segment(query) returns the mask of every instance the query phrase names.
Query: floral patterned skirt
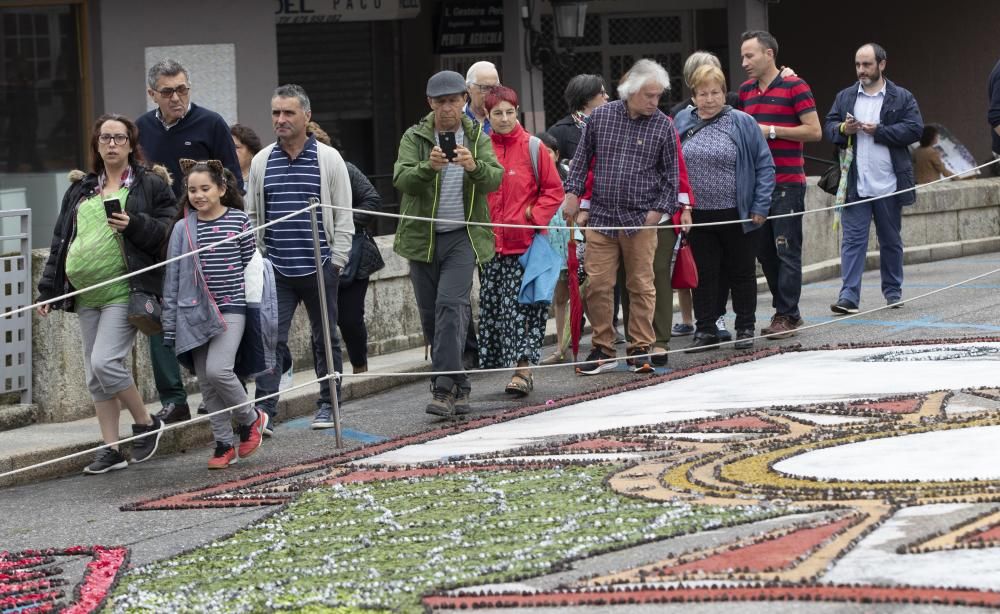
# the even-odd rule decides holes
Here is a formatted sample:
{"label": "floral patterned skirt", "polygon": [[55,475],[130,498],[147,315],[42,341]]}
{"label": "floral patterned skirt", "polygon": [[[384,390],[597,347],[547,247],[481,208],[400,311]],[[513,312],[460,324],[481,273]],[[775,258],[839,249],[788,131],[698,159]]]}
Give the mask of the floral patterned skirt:
{"label": "floral patterned skirt", "polygon": [[498,368],[515,366],[518,361],[526,361],[531,364],[538,364],[540,359],[540,348],[543,341],[548,313],[548,305],[522,305],[517,300],[524,271],[517,255],[498,255],[483,266],[480,272],[480,282],[479,364],[481,368]]}

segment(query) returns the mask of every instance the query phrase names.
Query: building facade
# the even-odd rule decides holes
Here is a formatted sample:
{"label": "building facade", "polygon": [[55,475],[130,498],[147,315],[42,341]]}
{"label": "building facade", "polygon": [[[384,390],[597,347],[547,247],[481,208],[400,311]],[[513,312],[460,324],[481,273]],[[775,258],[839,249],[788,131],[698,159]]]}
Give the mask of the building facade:
{"label": "building facade", "polygon": [[[683,59],[694,49],[708,49],[722,57],[733,87],[743,79],[737,37],[746,29],[769,27],[782,44],[778,61],[792,66],[813,85],[821,113],[825,113],[836,91],[854,79],[850,65],[856,46],[875,39],[890,49],[890,76],[914,91],[928,121],[941,121],[982,160],[989,154],[988,128],[985,124],[985,78],[997,57],[991,43],[1000,21],[987,0],[959,3],[944,16],[930,14],[930,3],[893,0],[875,6],[856,0],[845,0],[848,9],[874,16],[852,30],[829,28],[823,5],[801,0],[589,0],[583,39],[555,41],[551,7],[547,0],[238,0],[151,2],[147,0],[0,0],[0,177],[0,207],[31,206],[34,218],[34,245],[45,246],[66,184],[65,171],[87,165],[87,141],[94,118],[106,111],[135,117],[152,107],[144,85],[147,67],[162,57],[176,57],[191,70],[192,100],[256,130],[265,143],[271,140],[269,97],[277,83],[301,83],[311,95],[314,119],[343,142],[345,156],[372,177],[389,205],[397,200],[391,186],[391,173],[400,134],[428,111],[423,89],[428,75],[443,68],[464,72],[471,63],[485,58],[497,64],[504,84],[515,88],[521,97],[524,127],[533,132],[543,129],[567,113],[561,94],[569,78],[581,72],[603,74],[611,92],[620,75],[639,57],[653,57],[668,67],[674,87],[663,103],[664,108],[689,95],[680,81]],[[923,26],[902,28],[894,16],[904,9]],[[829,145],[811,146],[815,155],[829,157]],[[932,36],[948,44],[927,45]],[[392,231],[387,220],[379,228]]]}

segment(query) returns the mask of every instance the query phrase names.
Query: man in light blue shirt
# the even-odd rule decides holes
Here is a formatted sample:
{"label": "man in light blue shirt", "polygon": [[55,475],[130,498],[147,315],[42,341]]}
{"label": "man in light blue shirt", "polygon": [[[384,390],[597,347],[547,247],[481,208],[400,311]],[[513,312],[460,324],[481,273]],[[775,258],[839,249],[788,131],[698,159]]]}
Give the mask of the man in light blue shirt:
{"label": "man in light blue shirt", "polygon": [[903,274],[902,207],[915,203],[915,191],[899,192],[915,187],[909,145],[920,138],[924,125],[913,94],[884,77],[887,53],[878,43],[868,43],[858,49],[854,58],[858,82],[841,91],[826,118],[824,127],[827,138],[840,147],[854,147],[854,158],[848,173],[847,205],[842,210],[842,234],[841,249],[842,287],[837,301],[830,306],[835,314],[850,314],[859,312],[861,283],[867,251],[870,223],[874,219],[880,254],[881,290],[887,304],[894,308],[901,307]]}

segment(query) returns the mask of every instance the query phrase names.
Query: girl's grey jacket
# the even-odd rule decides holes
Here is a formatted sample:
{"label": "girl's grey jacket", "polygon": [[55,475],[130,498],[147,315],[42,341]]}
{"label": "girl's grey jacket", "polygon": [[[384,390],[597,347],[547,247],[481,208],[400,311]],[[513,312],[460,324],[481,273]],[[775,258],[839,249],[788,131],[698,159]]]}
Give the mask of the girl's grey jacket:
{"label": "girl's grey jacket", "polygon": [[[196,255],[170,263],[167,267],[163,291],[162,318],[166,346],[172,343],[179,363],[193,372],[192,350],[201,346],[226,329],[224,318],[210,294]],[[234,366],[234,372],[243,379],[250,379],[271,371],[275,366],[278,320],[277,298],[273,270],[270,262],[257,252],[245,270],[246,325]],[[189,210],[184,220],[176,222],[170,237],[167,259],[171,259],[197,250],[197,212]]]}

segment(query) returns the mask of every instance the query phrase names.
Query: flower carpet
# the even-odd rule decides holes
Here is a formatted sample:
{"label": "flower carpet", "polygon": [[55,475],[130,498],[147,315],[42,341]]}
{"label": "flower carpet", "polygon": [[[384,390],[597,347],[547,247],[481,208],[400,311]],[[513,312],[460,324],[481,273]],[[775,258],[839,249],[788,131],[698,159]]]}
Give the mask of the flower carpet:
{"label": "flower carpet", "polygon": [[74,612],[102,606],[114,612],[237,611],[370,612],[592,605],[627,612],[630,605],[721,601],[803,601],[1000,606],[1000,445],[1000,339],[917,342],[909,345],[774,349],[756,352],[590,394],[459,423],[261,475],[130,504],[124,511],[270,505],[274,512],[237,533],[174,557],[124,571],[125,552],[92,549],[96,561],[106,552],[120,552],[117,566],[74,593],[64,581],[45,582],[60,553],[3,553],[0,557],[0,612],[42,611],[67,605],[84,592],[92,598]]}

